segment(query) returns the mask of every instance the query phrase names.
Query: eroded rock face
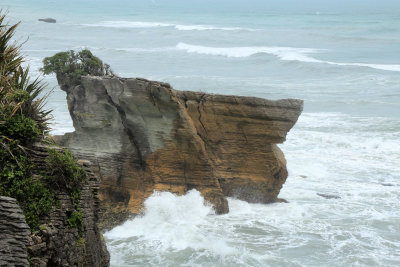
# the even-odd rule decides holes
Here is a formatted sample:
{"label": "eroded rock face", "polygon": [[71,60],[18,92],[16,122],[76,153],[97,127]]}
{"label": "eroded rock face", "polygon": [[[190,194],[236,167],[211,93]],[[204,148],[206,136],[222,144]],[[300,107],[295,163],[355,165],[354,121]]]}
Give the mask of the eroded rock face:
{"label": "eroded rock face", "polygon": [[[54,191],[58,204],[50,212],[48,216],[40,218],[40,229],[32,233],[26,222],[23,212],[14,198],[0,196],[0,266],[32,266],[36,267],[49,266],[89,266],[104,267],[109,266],[110,257],[103,238],[97,225],[99,208],[99,199],[98,195],[99,187],[97,177],[90,171],[90,161],[78,161],[86,171],[87,181],[81,188],[81,198],[79,204],[83,217],[83,224],[80,232],[77,227],[71,227],[68,223],[68,216],[74,209],[70,196],[62,189]],[[46,159],[48,155],[48,147],[38,144],[29,149],[32,166],[32,171],[38,179],[42,179],[41,174],[46,172]],[[28,262],[28,255],[31,261]]]}
{"label": "eroded rock face", "polygon": [[[74,210],[71,198],[65,190],[57,190],[54,192],[58,202],[57,207],[53,208],[50,213],[46,218],[41,218],[41,224],[40,229],[30,235],[28,250],[32,266],[97,266],[102,267],[109,266],[110,257],[103,238],[98,227],[99,199],[98,193],[99,189],[98,179],[90,169],[90,162],[83,160],[77,161],[86,172],[87,182],[81,187],[81,198],[79,202],[79,206],[83,216],[83,223],[81,231],[76,227],[71,227],[68,223],[68,214],[71,214]],[[48,156],[48,148],[39,144],[30,150],[30,155],[33,165],[32,172],[40,176],[46,169],[46,159]]]}
{"label": "eroded rock face", "polygon": [[292,99],[273,101],[258,98],[216,95],[174,90],[168,84],[140,79],[127,79],[115,77],[95,77],[87,76],[82,78],[81,84],[73,87],[66,77],[58,77],[60,87],[67,92],[67,100],[75,131],[58,138],[58,142],[70,149],[81,158],[85,158],[94,163],[94,171],[101,177],[100,190],[101,205],[104,211],[102,219],[119,217],[116,222],[106,222],[109,226],[117,224],[131,213],[139,213],[145,198],[155,190],[172,192],[182,194],[194,188],[200,191],[207,201],[212,203],[217,213],[229,212],[226,196],[231,196],[248,201],[266,203],[277,201],[277,196],[287,176],[286,164],[283,154],[276,145],[284,141],[286,134],[295,123],[302,110],[303,101]]}
{"label": "eroded rock face", "polygon": [[27,251],[28,239],[30,233],[30,229],[25,220],[23,212],[14,198],[0,196],[0,266],[29,266]]}

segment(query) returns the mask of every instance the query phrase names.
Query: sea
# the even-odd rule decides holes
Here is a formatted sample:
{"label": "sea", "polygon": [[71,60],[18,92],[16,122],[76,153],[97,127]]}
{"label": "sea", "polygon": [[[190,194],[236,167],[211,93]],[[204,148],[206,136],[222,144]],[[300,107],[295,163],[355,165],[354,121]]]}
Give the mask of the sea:
{"label": "sea", "polygon": [[[233,198],[228,198],[230,213],[216,216],[197,190],[192,190],[182,197],[166,192],[156,192],[146,200],[143,214],[103,234],[111,257],[112,266],[400,266],[400,0],[374,0],[143,0],[0,0],[0,8],[7,11],[9,23],[20,22],[15,39],[24,43],[22,51],[30,68],[32,78],[41,77],[52,91],[46,107],[53,110],[53,135],[74,131],[67,108],[66,94],[60,90],[53,75],[42,77],[39,71],[43,58],[65,50],[87,48],[110,65],[115,73],[123,77],[139,77],[171,83],[175,89],[259,97],[271,99],[294,98],[304,99],[304,111],[281,147],[286,156],[289,176],[279,195],[290,203],[252,204]],[[58,23],[52,24],[37,21],[48,17],[55,18]]]}

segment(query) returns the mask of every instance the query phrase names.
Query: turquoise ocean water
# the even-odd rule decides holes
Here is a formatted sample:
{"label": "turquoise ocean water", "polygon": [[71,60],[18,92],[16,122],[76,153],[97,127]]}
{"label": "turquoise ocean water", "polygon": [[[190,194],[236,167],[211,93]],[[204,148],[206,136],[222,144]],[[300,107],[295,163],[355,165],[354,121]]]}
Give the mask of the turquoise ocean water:
{"label": "turquoise ocean water", "polygon": [[[195,190],[182,198],[163,192],[148,198],[145,214],[105,234],[113,266],[399,266],[400,260],[400,1],[335,1],[297,0],[183,1],[73,0],[69,1],[51,0],[0,0],[0,7],[9,10],[9,22],[21,21],[16,39],[26,41],[23,51],[34,75],[38,75],[42,59],[59,51],[88,48],[113,67],[115,72],[124,77],[140,77],[168,82],[176,89],[262,97],[271,99],[298,98],[306,100],[304,112],[281,147],[288,161],[289,177],[280,195],[291,203],[266,205],[250,204],[234,199],[229,200],[231,213],[216,217]],[[66,104],[65,95],[57,86],[55,77],[46,75],[45,80],[54,91],[47,106],[54,109],[54,133],[73,131]],[[57,18],[57,24],[46,24],[36,20],[45,17]],[[324,199],[316,193],[337,195],[341,199]]]}

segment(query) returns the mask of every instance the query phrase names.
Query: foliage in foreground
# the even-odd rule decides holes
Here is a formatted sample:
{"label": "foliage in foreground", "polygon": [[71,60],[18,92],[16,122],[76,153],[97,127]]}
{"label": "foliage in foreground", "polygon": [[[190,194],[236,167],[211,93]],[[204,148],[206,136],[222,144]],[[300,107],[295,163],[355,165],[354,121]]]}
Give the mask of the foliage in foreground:
{"label": "foliage in foreground", "polygon": [[20,46],[15,43],[11,43],[14,34],[18,24],[10,26],[5,23],[5,14],[0,14],[0,171],[0,195],[10,196],[16,198],[24,212],[27,222],[32,229],[37,229],[40,217],[47,215],[54,203],[54,196],[45,186],[42,182],[32,177],[31,170],[32,165],[29,158],[27,151],[29,145],[44,138],[48,130],[48,121],[50,112],[43,109],[46,97],[41,96],[45,86],[37,79],[31,82],[28,75],[30,69],[22,67],[23,59],[20,55]]}
{"label": "foliage in foreground", "polygon": [[85,173],[77,164],[75,159],[69,151],[60,151],[50,150],[43,176],[33,175],[33,165],[30,154],[33,143],[38,142],[44,142],[48,133],[48,122],[51,112],[43,109],[47,95],[43,95],[44,85],[38,78],[30,82],[29,75],[29,68],[22,68],[23,58],[20,54],[20,45],[11,41],[18,25],[9,25],[5,23],[5,15],[0,12],[0,195],[16,198],[25,215],[26,220],[32,231],[38,230],[40,221],[46,217],[57,202],[55,192],[61,190],[68,192],[75,210],[69,217],[68,221],[71,226],[76,227],[82,224],[82,214],[79,209],[80,189],[85,179]]}
{"label": "foliage in foreground", "polygon": [[83,215],[79,205],[81,197],[81,189],[86,180],[86,172],[81,167],[77,165],[77,160],[69,150],[64,149],[59,151],[55,150],[50,150],[47,160],[48,173],[49,175],[47,179],[51,187],[57,190],[66,191],[70,196],[74,209],[74,211],[69,215],[67,220],[70,227],[76,227],[81,228],[83,220]]}

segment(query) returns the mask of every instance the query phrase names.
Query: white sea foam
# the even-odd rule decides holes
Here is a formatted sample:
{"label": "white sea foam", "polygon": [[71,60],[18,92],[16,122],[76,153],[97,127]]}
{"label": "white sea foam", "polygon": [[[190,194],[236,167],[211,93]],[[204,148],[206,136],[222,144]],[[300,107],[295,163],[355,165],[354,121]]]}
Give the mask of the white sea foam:
{"label": "white sea foam", "polygon": [[320,63],[325,63],[333,65],[346,66],[354,66],[367,67],[382,70],[391,71],[400,72],[400,65],[398,64],[376,64],[358,63],[340,63],[328,61],[320,61]]}
{"label": "white sea foam", "polygon": [[[214,254],[225,255],[236,252],[232,248],[227,245],[223,237],[219,237],[206,234],[209,226],[207,221],[214,213],[212,207],[205,204],[204,199],[197,190],[192,190],[183,196],[178,196],[168,192],[156,192],[144,202],[145,214],[128,221],[103,235],[111,245],[111,250],[122,258],[128,253],[136,253],[143,249],[145,253],[152,251],[156,254],[162,255],[174,251],[184,251],[188,250],[195,251],[209,251]],[[134,240],[141,247],[135,247],[131,240]],[[113,260],[116,264],[121,259],[115,258]]]}
{"label": "white sea foam", "polygon": [[261,53],[271,54],[277,56],[283,60],[296,60],[310,62],[314,62],[317,60],[310,57],[306,54],[318,53],[324,51],[320,49],[306,48],[282,47],[232,47],[228,48],[224,47],[213,47],[194,45],[189,44],[180,42],[176,47],[179,50],[183,50],[189,53],[194,53],[210,55],[216,56],[237,57],[237,58],[246,57]]}
{"label": "white sea foam", "polygon": [[245,28],[239,27],[224,27],[209,25],[205,25],[199,24],[191,25],[175,24],[171,23],[155,22],[131,21],[102,21],[102,22],[90,24],[82,24],[83,26],[92,27],[120,28],[149,28],[168,27],[172,27],[176,29],[182,31],[204,31],[211,30],[234,31],[238,31],[242,30],[251,31],[256,31],[256,29]]}
{"label": "white sea foam", "polygon": [[348,66],[367,67],[381,70],[392,71],[400,71],[400,65],[396,64],[379,64],[357,63],[344,63],[321,60],[315,58],[309,55],[323,52],[327,49],[306,48],[284,47],[255,46],[251,47],[212,47],[188,44],[186,43],[179,43],[176,47],[177,49],[186,51],[189,53],[193,53],[217,56],[236,57],[236,58],[247,57],[261,53],[269,54],[277,56],[279,59],[287,61],[297,61],[311,63],[321,63],[342,66]]}

